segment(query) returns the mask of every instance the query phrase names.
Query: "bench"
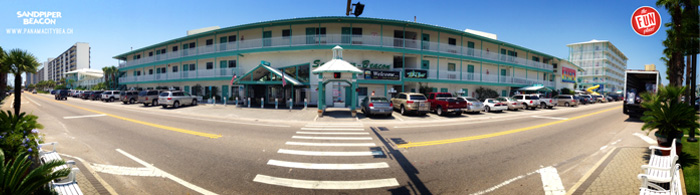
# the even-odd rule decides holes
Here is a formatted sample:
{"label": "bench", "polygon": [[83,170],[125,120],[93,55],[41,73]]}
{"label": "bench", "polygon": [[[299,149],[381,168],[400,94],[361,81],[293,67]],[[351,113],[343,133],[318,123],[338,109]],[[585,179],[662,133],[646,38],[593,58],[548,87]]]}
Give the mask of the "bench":
{"label": "bench", "polygon": [[[69,160],[64,165],[60,166],[54,168],[54,172],[55,171],[67,168],[71,170],[67,177],[58,179],[51,182],[50,184],[53,189],[60,194],[64,195],[77,194],[81,195],[83,194],[78,185],[76,181],[76,175],[79,171],[79,169],[75,167],[75,161]],[[41,163],[49,162],[55,160],[63,160],[57,152],[56,153],[55,146],[57,145],[56,141],[51,143],[37,144],[41,147],[52,146],[52,150],[50,151],[39,150],[39,156]]]}
{"label": "bench", "polygon": [[676,164],[673,169],[670,173],[672,178],[670,182],[669,191],[660,186],[649,181],[649,176],[645,174],[638,175],[638,178],[642,180],[642,187],[640,187],[640,195],[682,195],[683,191],[681,186],[680,173],[680,165]]}
{"label": "bench", "polygon": [[[660,183],[667,183],[671,182],[672,178],[672,170],[677,161],[679,157],[676,153],[676,142],[674,138],[671,148],[657,147],[659,146],[650,146],[649,149],[651,149],[649,164],[641,166],[647,176],[649,180]],[[667,156],[661,156],[655,154],[654,150],[664,150],[669,151],[670,149],[670,154]]]}

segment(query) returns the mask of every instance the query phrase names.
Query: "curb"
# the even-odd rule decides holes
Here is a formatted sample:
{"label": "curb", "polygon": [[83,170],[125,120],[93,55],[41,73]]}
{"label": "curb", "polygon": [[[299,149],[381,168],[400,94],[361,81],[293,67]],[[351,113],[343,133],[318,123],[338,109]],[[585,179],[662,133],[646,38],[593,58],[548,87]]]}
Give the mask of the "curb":
{"label": "curb", "polygon": [[[613,158],[609,158],[613,152],[616,153],[620,149],[616,147],[615,149],[611,150],[600,160],[587,172],[586,173],[574,186],[567,191],[566,195],[571,195],[575,193],[581,186],[585,182],[589,179],[592,174],[598,170],[603,163],[604,162],[609,163],[609,161]],[[577,194],[583,194],[583,192],[581,192]]]}

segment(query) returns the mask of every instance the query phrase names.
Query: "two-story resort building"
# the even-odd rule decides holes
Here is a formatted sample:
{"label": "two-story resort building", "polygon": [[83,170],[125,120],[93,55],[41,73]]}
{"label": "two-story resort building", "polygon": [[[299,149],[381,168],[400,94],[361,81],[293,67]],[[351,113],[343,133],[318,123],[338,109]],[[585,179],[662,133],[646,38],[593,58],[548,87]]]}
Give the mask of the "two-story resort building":
{"label": "two-story resort building", "polygon": [[[357,78],[359,100],[368,95],[389,96],[397,92],[416,92],[429,90],[473,96],[479,87],[493,89],[503,96],[511,95],[518,88],[531,85],[541,85],[555,89],[561,77],[561,67],[578,67],[568,61],[524,47],[462,31],[438,26],[407,21],[370,18],[340,17],[311,17],[270,21],[213,29],[162,42],[118,55],[113,58],[119,59],[120,83],[130,88],[173,88],[204,96],[214,95],[226,98],[252,98],[254,103],[274,103],[274,99],[283,100],[292,99],[295,104],[303,104],[305,99],[313,106],[317,101],[318,77],[310,72],[332,58],[332,48],[338,45],[345,49],[343,58],[365,72]],[[345,83],[337,82],[326,85],[326,105],[333,105],[348,99],[346,95],[350,89]],[[568,81],[574,82],[570,75],[565,75]]]}

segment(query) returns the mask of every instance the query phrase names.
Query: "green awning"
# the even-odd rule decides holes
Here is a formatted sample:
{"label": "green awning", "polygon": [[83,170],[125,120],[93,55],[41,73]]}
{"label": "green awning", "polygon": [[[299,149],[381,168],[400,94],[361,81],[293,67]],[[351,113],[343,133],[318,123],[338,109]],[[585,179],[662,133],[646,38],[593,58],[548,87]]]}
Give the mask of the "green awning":
{"label": "green awning", "polygon": [[233,83],[267,84],[265,83],[276,84],[280,84],[283,78],[288,84],[295,85],[302,85],[304,84],[293,77],[279,70],[274,68],[267,65],[260,64],[248,72],[242,76],[235,79]]}

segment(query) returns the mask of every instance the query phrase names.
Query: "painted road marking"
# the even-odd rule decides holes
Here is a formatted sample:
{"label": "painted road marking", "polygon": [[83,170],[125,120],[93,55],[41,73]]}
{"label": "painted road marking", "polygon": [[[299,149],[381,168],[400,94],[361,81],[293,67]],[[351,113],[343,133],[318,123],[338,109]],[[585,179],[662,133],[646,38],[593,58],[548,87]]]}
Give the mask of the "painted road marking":
{"label": "painted road marking", "polygon": [[483,139],[500,136],[527,131],[553,125],[594,115],[614,110],[618,110],[623,107],[619,106],[620,107],[616,107],[600,111],[587,114],[566,119],[538,125],[505,131],[487,134],[474,136],[465,137],[449,139],[431,141],[407,143],[408,144],[400,144],[396,147],[402,148],[406,148],[424,146],[438,145],[469,141]]}
{"label": "painted road marking", "polygon": [[28,96],[23,96],[21,97],[25,97],[31,102],[37,105],[37,106],[41,106],[42,105],[36,102],[30,98],[27,97]]}
{"label": "painted road marking", "polygon": [[356,127],[358,128],[363,127],[362,124],[308,124],[304,127],[327,127],[331,128],[338,127],[345,127],[347,128]]}
{"label": "painted road marking", "polygon": [[368,163],[346,164],[331,164],[309,163],[296,162],[273,160],[269,160],[267,164],[270,165],[291,168],[309,169],[326,170],[351,170],[372,169],[387,168],[390,166],[386,162],[374,163]]}
{"label": "painted road marking", "polygon": [[364,131],[364,129],[358,128],[316,128],[302,127],[301,130],[321,131],[326,131],[324,130],[331,131]]}
{"label": "painted road marking", "polygon": [[470,195],[481,195],[489,193],[494,191],[515,181],[526,177],[536,173],[539,171],[535,171],[522,175],[512,178],[501,183],[488,189],[473,193]]}
{"label": "painted road marking", "polygon": [[542,181],[545,194],[550,195],[550,194],[555,195],[562,195],[566,194],[565,188],[563,186],[561,179],[558,174],[556,168],[549,166],[538,170],[541,176]]}
{"label": "painted road marking", "polygon": [[540,116],[532,116],[530,117],[537,118],[547,119],[560,120],[565,120],[569,118],[554,117]]}
{"label": "painted road marking", "polygon": [[385,154],[381,151],[363,151],[347,152],[343,152],[335,151],[337,152],[325,151],[304,151],[296,150],[280,149],[279,148],[278,153],[285,154],[299,155],[312,156],[381,156]]}
{"label": "painted road marking", "polygon": [[[62,104],[79,109],[100,114],[104,114],[111,117],[131,122],[149,126],[166,130],[183,133],[187,134],[194,135],[211,138],[219,138],[223,136],[219,134],[214,134],[195,131],[189,130],[173,127],[161,125],[156,124],[124,117],[119,116],[98,111],[66,103],[62,102],[56,102]],[[43,99],[47,99],[49,98],[45,98]],[[44,97],[39,97],[42,98]]]}
{"label": "painted road marking", "polygon": [[116,151],[135,161],[140,164],[148,168],[153,169],[157,171],[163,175],[161,176],[163,176],[172,180],[177,183],[182,185],[190,189],[200,193],[209,195],[210,194],[216,194],[212,192],[197,186],[179,178],[173,175],[163,171],[152,165],[120,149],[116,149]]}
{"label": "painted road marking", "polygon": [[134,176],[155,177],[164,177],[160,171],[156,169],[145,167],[127,167],[111,165],[95,164],[91,164],[93,169],[98,172],[116,175]]}
{"label": "painted road marking", "polygon": [[394,178],[384,179],[368,180],[346,181],[330,181],[308,180],[301,180],[284,178],[274,177],[265,175],[257,174],[253,181],[267,184],[290,187],[294,188],[311,189],[333,189],[337,190],[348,189],[366,189],[388,187],[399,186],[398,181]]}
{"label": "painted road marking", "polygon": [[653,139],[645,135],[638,133],[634,133],[633,135],[640,137],[640,138],[649,144],[657,144],[656,140]]}
{"label": "painted road marking", "polygon": [[295,132],[298,134],[303,134],[320,135],[369,135],[369,132],[312,132],[300,131]]}
{"label": "painted road marking", "polygon": [[330,137],[312,136],[292,136],[293,139],[303,139],[322,140],[372,140],[372,138],[370,137]]}
{"label": "painted road marking", "polygon": [[63,119],[73,119],[86,118],[90,118],[97,117],[108,116],[105,114],[97,114],[93,115],[87,115],[75,116],[71,116],[63,117]]}
{"label": "painted road marking", "polygon": [[308,146],[323,146],[342,147],[372,147],[377,145],[374,143],[318,143],[298,142],[287,142],[284,144],[289,145]]}

